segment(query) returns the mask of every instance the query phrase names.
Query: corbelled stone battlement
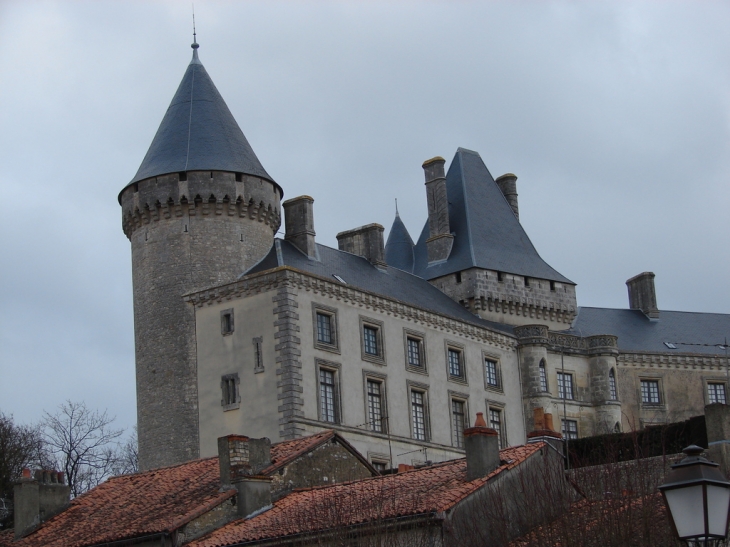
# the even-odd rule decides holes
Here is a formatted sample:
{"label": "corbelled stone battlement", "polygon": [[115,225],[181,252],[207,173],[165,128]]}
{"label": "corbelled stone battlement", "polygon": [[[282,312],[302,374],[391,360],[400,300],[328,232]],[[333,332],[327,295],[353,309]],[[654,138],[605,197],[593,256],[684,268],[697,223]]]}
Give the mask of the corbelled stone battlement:
{"label": "corbelled stone battlement", "polygon": [[195,171],[197,172],[176,173],[150,178],[128,186],[120,193],[119,200],[122,207],[122,226],[125,234],[129,239],[137,229],[153,221],[188,216],[223,215],[251,219],[270,226],[273,233],[277,231],[281,223],[280,203],[282,192],[278,185],[262,178],[228,172],[214,171]]}

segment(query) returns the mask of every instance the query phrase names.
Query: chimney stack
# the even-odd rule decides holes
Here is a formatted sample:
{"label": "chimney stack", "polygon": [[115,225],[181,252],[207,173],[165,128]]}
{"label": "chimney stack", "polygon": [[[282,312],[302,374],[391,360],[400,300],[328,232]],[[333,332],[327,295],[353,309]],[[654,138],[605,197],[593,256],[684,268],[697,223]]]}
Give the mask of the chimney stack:
{"label": "chimney stack", "polygon": [[533,408],[533,414],[534,430],[527,434],[527,443],[530,444],[540,442],[544,442],[554,447],[559,453],[563,454],[563,435],[554,430],[553,417],[551,413],[545,413],[542,407]]}
{"label": "chimney stack", "polygon": [[271,464],[271,441],[267,438],[253,439],[240,435],[229,435],[218,439],[218,447],[220,474],[222,490],[226,490],[232,487],[238,491],[237,508],[239,517],[245,517],[271,504],[271,495],[270,486],[271,478],[260,474],[262,470]]}
{"label": "chimney stack", "polygon": [[464,430],[465,446],[467,465],[467,481],[486,476],[500,466],[499,443],[498,432],[492,428],[488,428],[485,421],[482,413],[478,411],[474,426]]}
{"label": "chimney stack", "polygon": [[629,295],[629,305],[630,309],[639,309],[651,319],[659,319],[659,312],[656,297],[654,281],[655,275],[653,272],[644,272],[633,277],[626,281]]}
{"label": "chimney stack", "polygon": [[438,156],[424,162],[422,166],[424,171],[428,208],[429,238],[426,242],[428,258],[428,263],[446,260],[449,256],[453,245],[454,236],[450,233],[449,206],[446,185],[446,180],[444,167],[445,161],[442,157]]}
{"label": "chimney stack", "polygon": [[285,240],[290,242],[310,258],[317,259],[318,257],[315,240],[315,235],[313,213],[313,198],[306,195],[305,195],[286,200],[282,205],[285,212]]}
{"label": "chimney stack", "polygon": [[507,173],[497,178],[495,181],[509,204],[518,220],[519,220],[518,199],[517,189],[516,186],[517,176],[511,173]]}
{"label": "chimney stack", "polygon": [[55,471],[43,470],[37,470],[32,479],[30,469],[23,469],[21,479],[14,484],[14,527],[16,539],[32,531],[40,524],[65,509],[70,499],[70,487],[64,484],[64,473]]}
{"label": "chimney stack", "polygon": [[341,232],[337,234],[338,246],[339,250],[364,257],[376,266],[383,267],[387,265],[385,261],[384,242],[383,234],[384,230],[383,226],[379,224],[373,223],[351,230]]}

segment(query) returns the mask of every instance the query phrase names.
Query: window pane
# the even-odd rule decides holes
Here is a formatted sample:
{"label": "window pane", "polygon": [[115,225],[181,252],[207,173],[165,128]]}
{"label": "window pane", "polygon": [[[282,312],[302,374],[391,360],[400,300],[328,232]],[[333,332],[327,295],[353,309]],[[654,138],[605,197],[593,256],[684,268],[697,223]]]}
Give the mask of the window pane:
{"label": "window pane", "polygon": [[463,433],[465,425],[465,419],[464,404],[462,401],[452,400],[452,416],[453,418],[452,429],[454,444],[456,447],[463,448],[464,444],[464,440]]}
{"label": "window pane", "polygon": [[377,329],[372,327],[366,326],[364,328],[364,345],[365,353],[372,355],[378,355],[377,333]]}
{"label": "window pane", "polygon": [[413,437],[418,440],[426,440],[425,416],[424,393],[416,391],[411,391],[412,420],[413,424]]}
{"label": "window pane", "polygon": [[335,405],[335,393],[334,372],[320,368],[320,393],[321,415],[321,420],[329,422],[336,422]]}
{"label": "window pane", "polygon": [[544,361],[541,361],[539,367],[540,383],[541,391],[546,392],[548,391],[547,383],[546,372]]}
{"label": "window pane", "polygon": [[559,398],[569,399],[573,399],[573,389],[572,374],[564,373],[557,373],[558,387],[558,394]]}
{"label": "window pane", "polygon": [[652,380],[641,380],[641,388],[642,402],[648,404],[659,404],[660,400],[659,395],[659,382]]}
{"label": "window pane", "polygon": [[615,374],[613,369],[611,369],[609,375],[609,380],[610,396],[611,400],[617,400],[617,392]]}
{"label": "window pane", "polygon": [[573,420],[562,420],[562,433],[564,437],[570,440],[578,439],[577,425],[577,421]]}
{"label": "window pane", "polygon": [[381,383],[371,380],[367,380],[368,412],[368,421],[372,431],[381,432],[383,431],[381,398]]}
{"label": "window pane", "polygon": [[497,373],[497,362],[486,358],[485,363],[485,367],[487,384],[491,386],[498,386],[499,384]]}
{"label": "window pane", "polygon": [[725,385],[720,383],[708,383],[708,398],[710,404],[715,403],[719,403],[726,404],[726,396]]}
{"label": "window pane", "polygon": [[462,369],[461,356],[461,352],[457,350],[452,349],[448,349],[448,355],[449,373],[451,376],[462,377],[463,373]]}
{"label": "window pane", "polygon": [[332,344],[333,342],[331,323],[331,316],[320,313],[316,313],[317,323],[317,340],[323,343]]}
{"label": "window pane", "polygon": [[418,367],[422,367],[421,356],[421,341],[417,339],[411,338],[407,338],[408,358],[408,364],[412,366]]}

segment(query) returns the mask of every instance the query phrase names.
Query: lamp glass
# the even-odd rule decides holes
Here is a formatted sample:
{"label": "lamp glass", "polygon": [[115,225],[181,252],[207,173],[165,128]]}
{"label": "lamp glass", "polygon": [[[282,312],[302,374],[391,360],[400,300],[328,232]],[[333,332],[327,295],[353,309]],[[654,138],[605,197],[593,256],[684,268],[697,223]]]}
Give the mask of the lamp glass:
{"label": "lamp glass", "polygon": [[728,514],[728,508],[730,504],[730,489],[710,484],[707,484],[707,497],[708,517],[709,533],[718,536],[724,536],[726,531]]}
{"label": "lamp glass", "polygon": [[681,488],[668,489],[664,491],[668,505],[678,533],[680,538],[695,537],[704,535],[705,531],[704,526],[704,515],[703,490],[702,485],[697,485]]}

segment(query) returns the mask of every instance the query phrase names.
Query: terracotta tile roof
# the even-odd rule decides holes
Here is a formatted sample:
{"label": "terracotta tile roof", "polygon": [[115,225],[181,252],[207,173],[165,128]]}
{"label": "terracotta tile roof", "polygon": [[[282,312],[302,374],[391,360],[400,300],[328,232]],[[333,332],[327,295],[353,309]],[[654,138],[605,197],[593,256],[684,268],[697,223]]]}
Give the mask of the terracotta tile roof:
{"label": "terracotta tile roof", "polygon": [[12,545],[12,542],[14,538],[14,529],[8,529],[0,531],[0,547],[4,547]]}
{"label": "terracotta tile roof", "polygon": [[332,430],[326,430],[319,433],[293,440],[276,443],[271,446],[271,465],[260,472],[264,475],[269,475],[293,461],[298,457],[308,452],[333,438],[336,433]]}
{"label": "terracotta tile roof", "polygon": [[454,460],[393,475],[382,476],[329,486],[296,490],[273,504],[272,508],[252,518],[234,521],[198,540],[191,543],[191,547],[219,547],[249,541],[308,533],[335,527],[354,525],[374,520],[433,514],[449,510],[457,503],[481,487],[494,476],[523,462],[542,447],[543,442],[505,449],[500,452],[501,459],[506,462],[486,477],[466,481],[466,459]]}

